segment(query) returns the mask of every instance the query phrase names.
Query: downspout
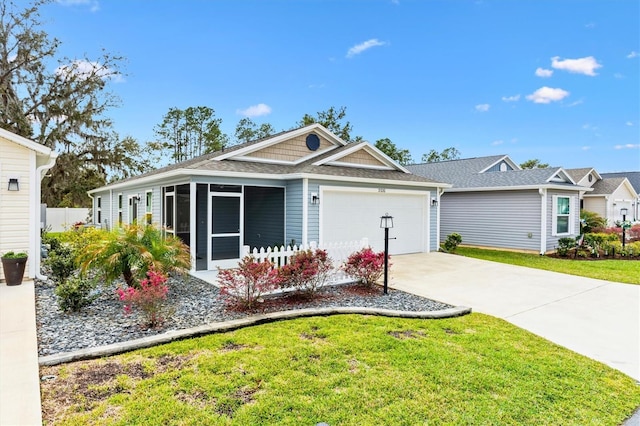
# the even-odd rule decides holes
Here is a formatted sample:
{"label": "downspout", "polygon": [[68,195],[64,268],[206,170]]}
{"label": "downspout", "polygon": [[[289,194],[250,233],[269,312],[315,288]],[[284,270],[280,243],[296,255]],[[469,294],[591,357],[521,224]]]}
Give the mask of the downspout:
{"label": "downspout", "polygon": [[541,196],[541,212],[540,247],[540,255],[544,255],[546,253],[547,233],[547,190],[544,188],[539,188],[539,193]]}
{"label": "downspout", "polygon": [[305,246],[308,244],[308,184],[308,179],[304,177],[303,181],[302,202],[302,245]]}
{"label": "downspout", "polygon": [[441,237],[441,197],[444,192],[444,188],[437,188],[436,193],[436,198],[437,202],[436,209],[437,218],[436,235],[436,251],[440,251],[438,249],[440,245]]}
{"label": "downspout", "polygon": [[[55,164],[58,154],[52,151],[49,158],[49,162],[41,166],[36,169],[36,177],[35,181],[37,198],[38,204],[36,210],[36,223],[40,226],[42,221],[40,203],[41,205],[41,182],[47,170],[51,169]],[[42,243],[41,238],[41,232],[37,232],[35,239],[35,246],[38,252],[37,256],[34,256],[35,262],[35,277],[40,280],[47,281],[47,276],[41,274],[41,247]]]}

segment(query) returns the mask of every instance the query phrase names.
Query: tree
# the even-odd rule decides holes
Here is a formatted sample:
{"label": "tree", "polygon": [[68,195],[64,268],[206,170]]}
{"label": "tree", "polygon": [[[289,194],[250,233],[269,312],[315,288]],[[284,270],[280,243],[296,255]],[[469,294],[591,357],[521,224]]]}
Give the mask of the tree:
{"label": "tree", "polygon": [[[141,153],[142,149],[130,140],[125,147],[119,145],[120,139],[112,132],[112,122],[104,114],[119,103],[117,97],[107,90],[110,83],[122,79],[120,68],[122,58],[103,52],[98,59],[56,57],[61,42],[41,29],[40,8],[52,0],[36,0],[23,8],[12,1],[0,3],[0,127],[44,145],[60,153],[57,163],[43,183],[44,202],[55,207],[64,200],[65,205],[77,207],[90,205],[90,199],[84,192],[107,181],[109,171],[119,169],[126,174],[139,170],[144,161],[140,162],[130,154],[132,146],[135,153]],[[58,66],[51,72],[51,61],[57,62]]]}
{"label": "tree", "polygon": [[352,125],[347,121],[343,125],[342,121],[346,116],[346,107],[341,107],[337,109],[332,106],[327,110],[318,112],[316,117],[306,114],[305,114],[300,121],[296,123],[298,127],[306,126],[317,122],[323,126],[346,142],[351,142],[351,137]]}
{"label": "tree", "polygon": [[428,163],[444,161],[455,160],[460,158],[460,152],[454,147],[450,147],[445,149],[439,153],[432,149],[427,154],[423,154],[422,159],[421,159],[423,163]]}
{"label": "tree", "polygon": [[388,156],[402,165],[406,165],[412,163],[412,159],[409,150],[404,149],[400,149],[388,138],[384,138],[376,141],[374,146],[383,152]]}
{"label": "tree", "polygon": [[264,138],[271,136],[276,132],[272,125],[268,123],[264,123],[259,126],[249,118],[243,118],[237,124],[235,132],[235,138],[238,144]]}
{"label": "tree", "polygon": [[539,159],[530,159],[520,164],[520,167],[523,169],[545,168],[549,168],[549,164],[545,163],[541,163]]}
{"label": "tree", "polygon": [[208,153],[222,149],[228,142],[228,137],[220,131],[221,119],[215,118],[215,111],[211,108],[204,106],[196,106],[182,110],[178,108],[170,108],[163,120],[154,130],[160,140],[156,143],[162,150],[170,152],[172,158],[176,163]]}

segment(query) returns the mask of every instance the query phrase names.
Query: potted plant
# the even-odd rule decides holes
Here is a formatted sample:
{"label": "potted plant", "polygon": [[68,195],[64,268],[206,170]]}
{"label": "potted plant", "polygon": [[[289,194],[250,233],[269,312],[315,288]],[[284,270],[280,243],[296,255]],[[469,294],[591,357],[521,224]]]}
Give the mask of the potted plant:
{"label": "potted plant", "polygon": [[22,281],[28,256],[26,252],[15,252],[11,251],[4,254],[1,258],[2,265],[5,279],[8,286],[19,285],[23,282]]}

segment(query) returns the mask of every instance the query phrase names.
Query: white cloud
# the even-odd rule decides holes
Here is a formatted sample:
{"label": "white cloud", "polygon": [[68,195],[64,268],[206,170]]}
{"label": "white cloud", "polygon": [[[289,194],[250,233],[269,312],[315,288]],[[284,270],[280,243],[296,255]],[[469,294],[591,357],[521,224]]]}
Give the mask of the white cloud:
{"label": "white cloud", "polygon": [[569,92],[559,88],[552,88],[545,86],[540,88],[530,95],[525,96],[527,99],[535,103],[539,103],[548,104],[552,102],[559,101],[570,95]]}
{"label": "white cloud", "polygon": [[235,113],[248,117],[256,117],[270,114],[272,111],[271,107],[263,103],[251,106],[243,110],[238,109]]}
{"label": "white cloud", "polygon": [[581,104],[585,101],[583,99],[579,99],[579,100],[573,102],[565,106],[568,107],[573,107]]}
{"label": "white cloud", "polygon": [[73,76],[81,78],[87,79],[93,76],[97,76],[103,79],[111,79],[115,82],[123,82],[125,81],[122,74],[99,63],[82,60],[76,60],[67,65],[62,65],[55,69],[55,73],[64,77],[69,77]]}
{"label": "white cloud", "polygon": [[625,76],[623,74],[619,73],[614,73],[614,78],[621,79],[625,78]]}
{"label": "white cloud", "polygon": [[577,73],[592,76],[596,76],[595,70],[602,67],[593,56],[575,59],[565,59],[561,60],[557,55],[556,57],[551,58],[552,62],[551,66],[556,69],[564,70],[573,73]]}
{"label": "white cloud", "polygon": [[498,146],[503,144],[505,142],[502,140],[496,140],[491,143],[492,146]]}
{"label": "white cloud", "polygon": [[625,124],[628,126],[632,126],[635,124],[631,121],[627,121]]}
{"label": "white cloud", "polygon": [[382,42],[377,39],[371,39],[356,45],[350,48],[347,53],[346,58],[350,58],[363,52],[371,48],[378,46],[383,46],[389,44],[386,42]]}
{"label": "white cloud", "polygon": [[504,96],[500,99],[505,102],[515,102],[519,100],[520,98],[520,94],[516,94],[518,95],[508,96],[509,97]]}
{"label": "white cloud", "polygon": [[90,6],[90,10],[91,12],[95,12],[99,10],[100,8],[98,0],[56,0],[57,3],[63,6],[75,6],[86,5]]}
{"label": "white cloud", "polygon": [[630,59],[640,56],[639,52],[633,51],[629,53],[626,57]]}
{"label": "white cloud", "polygon": [[584,151],[590,150],[592,148],[589,146],[583,146],[581,149]]}
{"label": "white cloud", "polygon": [[490,109],[490,105],[488,104],[480,104],[475,106],[475,109],[480,112],[486,112]]}
{"label": "white cloud", "polygon": [[541,68],[540,67],[536,69],[535,74],[536,76],[545,78],[550,77],[552,76],[553,72],[553,70],[552,70]]}
{"label": "white cloud", "polygon": [[596,24],[592,22],[589,23],[584,26],[589,29],[592,29],[596,27]]}
{"label": "white cloud", "polygon": [[615,144],[614,149],[618,150],[625,149],[638,149],[640,148],[640,144],[625,144],[623,145],[616,145]]}

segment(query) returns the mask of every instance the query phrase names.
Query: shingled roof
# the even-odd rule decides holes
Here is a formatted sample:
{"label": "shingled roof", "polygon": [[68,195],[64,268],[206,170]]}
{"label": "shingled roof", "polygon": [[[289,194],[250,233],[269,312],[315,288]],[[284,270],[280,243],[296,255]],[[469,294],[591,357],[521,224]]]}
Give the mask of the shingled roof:
{"label": "shingled roof", "polygon": [[483,188],[490,189],[512,189],[520,187],[537,187],[548,186],[565,187],[569,189],[579,188],[568,179],[564,179],[565,171],[560,167],[536,169],[497,171],[483,172],[506,155],[493,156],[429,163],[407,166],[407,169],[416,174],[436,180],[449,182],[453,185],[452,190],[475,189]]}
{"label": "shingled roof", "polygon": [[[401,183],[426,184],[433,186],[448,187],[449,185],[445,183],[406,172],[401,166],[396,165],[396,169],[390,170],[362,167],[353,167],[335,164],[327,164],[315,165],[322,160],[353,148],[356,143],[346,143],[340,140],[336,147],[297,164],[282,164],[278,162],[250,161],[243,159],[234,159],[230,154],[236,151],[242,151],[254,145],[284,136],[289,133],[296,132],[306,127],[317,128],[317,124],[279,133],[265,138],[233,146],[229,148],[204,155],[178,163],[166,166],[149,172],[112,183],[104,187],[92,190],[91,193],[125,185],[133,184],[137,181],[145,180],[164,175],[225,175],[236,176],[244,174],[251,175],[262,174],[269,178],[281,178],[285,179],[313,175],[317,177],[325,176],[330,177],[342,177],[347,180],[352,179],[385,180]],[[378,150],[365,142],[360,142],[368,145],[369,149]],[[394,162],[386,157],[387,161]]]}
{"label": "shingled roof", "polygon": [[636,193],[640,194],[640,171],[634,171],[630,172],[626,172],[604,173],[600,174],[603,178],[626,177],[629,181],[633,187]]}

